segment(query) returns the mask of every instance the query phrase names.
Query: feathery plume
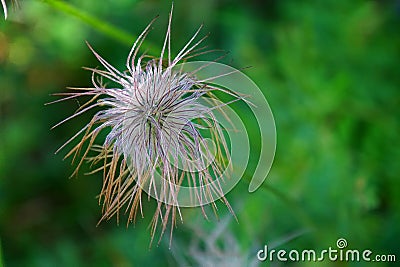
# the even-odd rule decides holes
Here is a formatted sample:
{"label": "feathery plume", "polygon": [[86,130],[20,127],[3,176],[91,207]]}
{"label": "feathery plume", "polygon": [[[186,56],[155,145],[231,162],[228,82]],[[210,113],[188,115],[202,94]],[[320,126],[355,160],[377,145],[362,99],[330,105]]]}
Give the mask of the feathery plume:
{"label": "feathery plume", "polygon": [[[209,184],[222,175],[229,153],[228,145],[224,136],[224,130],[218,123],[215,112],[221,112],[226,103],[221,103],[215,95],[215,90],[234,96],[234,101],[241,99],[237,94],[210,84],[213,77],[201,80],[196,77],[196,70],[188,73],[179,69],[178,64],[197,53],[205,53],[199,46],[207,36],[198,38],[202,25],[174,58],[171,54],[171,35],[172,7],[170,13],[166,34],[159,59],[144,54],[138,55],[141,46],[155,20],[154,18],[133,44],[126,61],[126,70],[122,72],[111,65],[104,59],[88,44],[89,48],[105,69],[85,68],[92,71],[93,88],[70,88],[74,92],[58,94],[65,97],[52,103],[80,97],[91,96],[90,100],[80,107],[74,114],[55,125],[56,127],[94,108],[101,108],[81,130],[60,147],[58,151],[75,140],[80,140],[66,156],[78,161],[77,167],[73,174],[77,174],[79,168],[85,160],[101,165],[90,173],[103,172],[103,187],[99,197],[103,207],[103,216],[100,221],[116,215],[118,221],[120,210],[124,207],[129,215],[128,223],[134,221],[139,211],[143,217],[142,202],[142,193],[147,189],[156,196],[157,206],[152,222],[151,234],[153,240],[157,225],[161,224],[161,237],[170,221],[171,235],[177,219],[182,219],[178,197],[179,193],[179,186],[185,183],[190,187],[202,189],[193,189],[192,196],[199,203],[210,203],[216,212],[216,204],[211,200],[213,195],[217,195],[233,213],[223,194],[220,183],[213,183],[212,189],[204,189],[203,185]],[[109,129],[103,145],[95,144],[100,132]],[[110,88],[103,83],[104,78],[119,86]],[[201,205],[202,212],[207,218],[203,205]],[[215,146],[208,145],[210,138]],[[90,156],[93,151],[96,155]]]}
{"label": "feathery plume", "polygon": [[[243,248],[229,226],[232,218],[224,216],[220,220],[212,231],[207,231],[204,225],[190,225],[189,229],[193,234],[189,243],[190,244],[184,244],[182,240],[177,240],[177,244],[171,246],[172,254],[176,261],[178,266],[197,266],[212,267],[216,266],[227,267],[241,267],[243,266],[256,267],[261,265],[261,261],[258,260],[253,252],[253,248]],[[183,251],[179,248],[183,246],[188,247]]]}
{"label": "feathery plume", "polygon": [[2,5],[3,10],[5,19],[7,19],[7,14],[8,16],[7,11],[7,7],[5,1],[6,0],[0,0]]}

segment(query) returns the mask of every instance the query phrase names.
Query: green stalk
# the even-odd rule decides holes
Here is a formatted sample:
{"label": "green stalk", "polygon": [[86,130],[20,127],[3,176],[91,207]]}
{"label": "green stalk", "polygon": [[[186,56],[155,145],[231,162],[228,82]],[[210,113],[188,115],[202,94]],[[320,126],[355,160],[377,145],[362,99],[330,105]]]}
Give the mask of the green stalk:
{"label": "green stalk", "polygon": [[[69,3],[63,1],[57,0],[41,0],[50,6],[55,9],[65,13],[74,17],[78,19],[92,27],[92,28],[121,43],[131,46],[137,37],[126,32],[108,23],[103,20],[99,19],[84,11],[80,10]],[[159,53],[160,49],[156,46],[144,40],[143,45],[150,53]]]}
{"label": "green stalk", "polygon": [[[315,229],[315,224],[311,219],[307,213],[298,205],[298,203],[277,189],[271,186],[266,183],[264,183],[260,186],[259,190],[265,191],[263,192],[265,193],[269,193],[273,195],[288,207],[297,217],[300,221],[310,229]],[[252,177],[248,174],[244,176],[244,180],[248,183],[250,184],[251,178]]]}
{"label": "green stalk", "polygon": [[277,189],[267,184],[263,184],[260,188],[261,188],[266,192],[268,192],[272,194],[279,199],[286,205],[287,205],[290,210],[297,216],[300,221],[308,227],[311,228],[307,230],[315,229],[316,228],[315,224],[311,219],[309,216],[294,200],[287,196]]}

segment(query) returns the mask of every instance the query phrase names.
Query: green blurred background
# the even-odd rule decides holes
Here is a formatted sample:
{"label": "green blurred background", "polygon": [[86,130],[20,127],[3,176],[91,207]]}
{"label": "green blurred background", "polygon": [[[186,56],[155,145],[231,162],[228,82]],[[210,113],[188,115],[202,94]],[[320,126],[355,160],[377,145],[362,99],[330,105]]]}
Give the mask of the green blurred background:
{"label": "green blurred background", "polygon": [[[0,255],[5,266],[147,266],[205,265],[204,259],[214,259],[214,251],[207,246],[215,236],[220,237],[215,244],[226,258],[233,258],[232,253],[241,257],[243,267],[251,263],[260,248],[273,243],[284,249],[323,249],[336,246],[337,238],[346,238],[350,249],[370,249],[376,254],[395,254],[400,261],[400,140],[400,1],[322,0],[251,0],[247,1],[209,0],[176,0],[173,22],[172,46],[175,53],[181,48],[201,23],[205,24],[204,34],[212,32],[206,42],[210,49],[222,49],[231,53],[223,61],[237,68],[252,66],[244,72],[255,81],[268,99],[276,120],[278,143],[274,165],[263,187],[251,194],[247,191],[248,183],[245,178],[227,196],[238,218],[238,223],[230,217],[224,206],[220,206],[220,221],[212,217],[207,221],[202,218],[198,209],[184,209],[184,224],[178,223],[170,250],[168,235],[149,249],[150,233],[148,226],[154,207],[154,201],[145,204],[144,217],[126,229],[124,222],[119,227],[114,219],[96,226],[102,212],[96,198],[101,189],[102,177],[96,175],[84,176],[87,165],[77,178],[68,179],[73,170],[69,160],[62,161],[64,152],[54,156],[54,151],[86,123],[90,113],[50,131],[51,126],[74,112],[80,103],[73,101],[47,106],[43,105],[55,99],[50,94],[65,91],[67,86],[90,86],[90,73],[80,68],[100,66],[83,41],[88,40],[98,52],[111,63],[122,68],[131,43],[154,16],[161,15],[148,37],[148,45],[157,52],[161,47],[171,3],[167,1],[103,0],[67,1],[88,18],[89,14],[98,20],[89,25],[85,21],[43,1],[28,0],[19,2],[20,8],[15,9],[9,4],[10,19],[0,22]],[[361,262],[275,263],[270,266],[366,266]],[[103,23],[110,24],[132,36],[119,33],[105,34]],[[367,266],[397,266],[389,263],[371,263]]]}

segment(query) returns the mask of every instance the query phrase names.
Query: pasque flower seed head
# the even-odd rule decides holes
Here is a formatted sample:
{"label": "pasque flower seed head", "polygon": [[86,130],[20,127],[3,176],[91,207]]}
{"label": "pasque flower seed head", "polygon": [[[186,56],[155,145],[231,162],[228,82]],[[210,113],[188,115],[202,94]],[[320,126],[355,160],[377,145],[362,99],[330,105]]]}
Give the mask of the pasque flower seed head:
{"label": "pasque flower seed head", "polygon": [[[120,71],[107,62],[88,44],[90,49],[105,69],[86,68],[92,71],[93,88],[70,88],[73,92],[60,94],[63,98],[54,102],[88,96],[92,98],[84,104],[72,115],[54,126],[55,127],[94,108],[101,108],[94,115],[90,122],[64,144],[60,149],[75,140],[79,141],[65,157],[73,156],[74,160],[79,159],[74,175],[85,160],[101,165],[90,173],[103,172],[103,187],[99,197],[103,207],[103,220],[118,214],[123,207],[129,215],[128,222],[134,221],[139,210],[142,215],[142,192],[146,189],[152,191],[157,200],[157,206],[152,222],[152,236],[153,238],[158,224],[162,223],[161,236],[171,221],[171,234],[177,218],[182,219],[178,197],[180,185],[185,182],[195,188],[210,183],[223,172],[230,154],[224,135],[224,130],[218,123],[214,112],[221,112],[223,105],[215,96],[215,91],[222,91],[231,95],[236,101],[241,97],[227,90],[213,86],[209,82],[213,78],[200,80],[196,76],[196,71],[188,73],[179,68],[178,64],[193,55],[206,37],[196,40],[201,28],[199,28],[188,42],[173,59],[171,53],[171,33],[172,7],[166,34],[159,59],[144,54],[139,56],[139,50],[154,20],[147,26],[134,43],[127,57],[125,71]],[[219,183],[214,183],[212,190],[193,189],[193,196],[200,203],[208,203],[214,193],[231,209],[223,194]],[[95,144],[102,130],[109,130],[102,145]],[[109,88],[102,80],[106,79],[118,86]],[[207,216],[202,205],[202,213]],[[211,201],[211,205],[215,208],[215,203]]]}

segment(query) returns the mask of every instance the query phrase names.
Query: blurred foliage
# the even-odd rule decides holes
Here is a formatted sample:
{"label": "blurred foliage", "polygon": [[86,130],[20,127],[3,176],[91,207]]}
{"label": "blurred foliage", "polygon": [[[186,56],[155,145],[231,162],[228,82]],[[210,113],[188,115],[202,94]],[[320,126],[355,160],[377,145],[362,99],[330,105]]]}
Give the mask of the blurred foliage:
{"label": "blurred foliage", "polygon": [[[398,243],[400,239],[400,149],[400,74],[400,1],[314,0],[188,1],[176,0],[173,23],[173,50],[178,51],[202,22],[211,33],[207,41],[210,48],[223,49],[232,52],[224,61],[237,68],[251,66],[246,72],[262,89],[274,113],[277,125],[278,145],[274,166],[262,188],[250,195],[247,191],[247,183],[243,180],[228,196],[240,223],[231,220],[228,226],[244,255],[255,257],[257,251],[274,240],[281,240],[301,231],[301,236],[283,243],[279,248],[322,249],[333,246],[339,237],[347,238],[350,248],[370,249],[375,253],[400,255]],[[76,8],[74,15],[48,4],[53,1],[26,0],[20,2],[20,8],[9,10],[10,18],[0,23],[0,232],[4,266],[172,266],[178,263],[177,253],[191,262],[190,245],[196,228],[211,232],[221,223],[212,218],[208,221],[202,219],[199,210],[184,209],[184,222],[174,231],[173,250],[168,249],[168,236],[149,250],[150,233],[147,227],[152,215],[153,201],[145,202],[144,217],[128,228],[123,225],[118,226],[114,220],[96,225],[101,213],[96,197],[101,188],[102,176],[91,175],[68,179],[74,167],[53,152],[88,121],[89,113],[50,132],[51,126],[74,112],[80,103],[73,101],[47,106],[43,104],[55,100],[50,94],[64,91],[67,86],[90,86],[90,73],[79,67],[99,65],[85,44],[85,39],[111,63],[121,68],[130,46],[98,28],[97,24],[113,25],[122,32],[136,37],[154,16],[161,15],[148,37],[149,44],[162,44],[171,2],[157,0],[83,1],[73,0],[65,2]],[[315,266],[364,266],[361,263],[337,263],[323,262]],[[222,204],[219,209],[221,217],[229,216]],[[292,266],[314,266],[308,262],[292,264]],[[78,14],[93,18],[89,22]]]}

